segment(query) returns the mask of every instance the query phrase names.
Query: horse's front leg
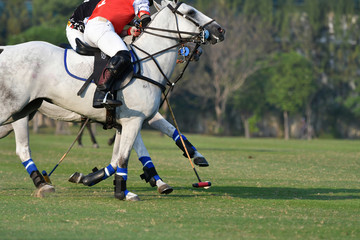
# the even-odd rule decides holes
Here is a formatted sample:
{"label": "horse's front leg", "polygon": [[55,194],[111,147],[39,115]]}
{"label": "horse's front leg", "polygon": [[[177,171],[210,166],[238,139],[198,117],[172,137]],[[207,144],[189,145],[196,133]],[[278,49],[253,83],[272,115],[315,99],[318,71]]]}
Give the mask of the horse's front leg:
{"label": "horse's front leg", "polygon": [[144,181],[149,182],[150,186],[153,187],[157,186],[159,194],[168,194],[172,192],[173,188],[164,182],[163,181],[158,174],[150,156],[150,155],[145,146],[141,136],[141,133],[139,132],[138,136],[137,136],[133,147],[137,154],[140,162],[142,163],[144,173],[140,175],[141,179],[146,180]]}
{"label": "horse's front leg", "polygon": [[140,201],[139,197],[135,194],[128,191],[126,186],[128,174],[128,163],[132,147],[133,147],[135,140],[138,135],[142,125],[143,119],[137,118],[131,120],[122,122],[122,128],[120,145],[118,157],[117,162],[117,167],[115,177],[114,186],[115,184],[114,194],[115,198],[120,200],[135,201]]}
{"label": "horse's front leg", "polygon": [[12,123],[12,126],[15,134],[16,146],[16,153],[21,159],[23,165],[33,181],[35,186],[38,189],[34,196],[42,197],[44,193],[49,193],[55,191],[54,187],[47,183],[46,182],[33,161],[31,155],[31,151],[29,145],[29,133],[28,124],[29,118],[27,115],[26,117],[18,120]]}
{"label": "horse's front leg", "polygon": [[[176,144],[183,152],[185,157],[187,157],[186,153],[178,133],[177,129],[171,124],[158,112],[157,112],[153,118],[148,121],[149,125],[154,128],[160,131],[164,134],[167,135],[174,140]],[[206,167],[210,165],[208,163],[204,156],[197,151],[197,150],[183,134],[182,133],[182,137],[184,141],[185,145],[186,148],[190,156],[193,160],[195,164],[201,167]]]}

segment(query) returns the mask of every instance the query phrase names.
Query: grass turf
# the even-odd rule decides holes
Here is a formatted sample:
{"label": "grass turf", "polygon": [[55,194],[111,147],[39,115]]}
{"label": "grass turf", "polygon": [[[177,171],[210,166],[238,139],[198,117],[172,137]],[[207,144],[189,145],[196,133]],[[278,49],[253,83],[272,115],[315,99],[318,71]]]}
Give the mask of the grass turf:
{"label": "grass turf", "polygon": [[[13,134],[1,140],[0,149],[1,166],[0,173],[0,239],[360,239],[360,141],[317,140],[309,141],[294,140],[286,141],[278,139],[249,139],[230,137],[213,137],[187,134],[188,138],[207,159],[210,164],[209,168],[196,168],[203,181],[211,181],[213,186],[209,190],[192,188],[191,184],[198,181],[189,162],[170,139],[151,131],[144,131],[143,137],[158,172],[165,182],[174,187],[174,192],[165,196],[160,196],[155,189],[139,179],[141,164],[137,159],[135,152],[132,153],[129,165],[128,189],[139,195],[142,201],[138,202],[117,201],[113,196],[112,178],[91,187],[87,187],[67,182],[67,178],[76,170],[87,174],[95,166],[106,167],[111,159],[111,148],[106,143],[113,131],[98,131],[97,139],[101,149],[92,149],[86,132],[83,141],[85,148],[75,146],[51,177],[57,192],[43,199],[31,197],[35,187],[15,153],[15,146]],[[32,156],[40,171],[45,169],[49,173],[73,141],[75,136],[57,136],[50,134],[33,135],[31,137]]]}

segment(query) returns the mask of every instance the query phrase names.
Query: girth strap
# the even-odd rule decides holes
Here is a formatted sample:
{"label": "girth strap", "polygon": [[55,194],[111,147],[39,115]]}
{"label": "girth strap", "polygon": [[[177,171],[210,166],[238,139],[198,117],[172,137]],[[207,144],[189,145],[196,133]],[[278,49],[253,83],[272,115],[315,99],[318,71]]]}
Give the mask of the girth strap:
{"label": "girth strap", "polygon": [[118,126],[116,122],[116,118],[115,116],[116,112],[115,108],[111,109],[106,108],[106,119],[104,125],[103,123],[103,128],[104,130],[111,129]]}
{"label": "girth strap", "polygon": [[166,87],[160,83],[145,76],[138,74],[134,74],[134,76],[132,77],[144,80],[155,85],[159,87],[162,91],[163,93],[166,89]]}

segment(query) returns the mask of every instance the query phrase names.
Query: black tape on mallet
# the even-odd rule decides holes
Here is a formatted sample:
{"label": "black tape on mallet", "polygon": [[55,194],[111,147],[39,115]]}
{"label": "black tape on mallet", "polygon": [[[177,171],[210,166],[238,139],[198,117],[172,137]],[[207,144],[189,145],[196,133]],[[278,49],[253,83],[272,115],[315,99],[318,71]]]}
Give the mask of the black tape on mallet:
{"label": "black tape on mallet", "polygon": [[166,96],[165,97],[165,101],[166,101],[171,114],[174,122],[174,124],[177,130],[183,146],[187,157],[192,167],[199,182],[197,183],[193,183],[192,186],[196,188],[203,188],[207,189],[210,188],[211,184],[212,183],[208,181],[202,182],[196,170],[194,165],[191,160],[190,156],[185,145],[182,135],[176,121],[174,114]]}
{"label": "black tape on mallet", "polygon": [[77,136],[66,152],[48,175],[44,169],[42,172],[42,174],[46,182],[51,184],[50,175],[51,177],[51,175],[59,165],[65,158],[72,148],[80,136],[86,126],[89,121],[89,118],[87,118],[84,123],[80,130],[79,131]]}

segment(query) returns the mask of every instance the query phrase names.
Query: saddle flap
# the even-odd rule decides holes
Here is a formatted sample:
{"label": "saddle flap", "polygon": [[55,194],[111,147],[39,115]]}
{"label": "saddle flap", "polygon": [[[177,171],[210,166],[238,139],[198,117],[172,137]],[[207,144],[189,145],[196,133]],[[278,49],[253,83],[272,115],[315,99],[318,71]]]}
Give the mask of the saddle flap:
{"label": "saddle flap", "polygon": [[76,43],[76,52],[80,54],[80,55],[93,56],[95,53],[100,52],[100,49],[89,46],[83,42],[78,38],[75,39]]}

